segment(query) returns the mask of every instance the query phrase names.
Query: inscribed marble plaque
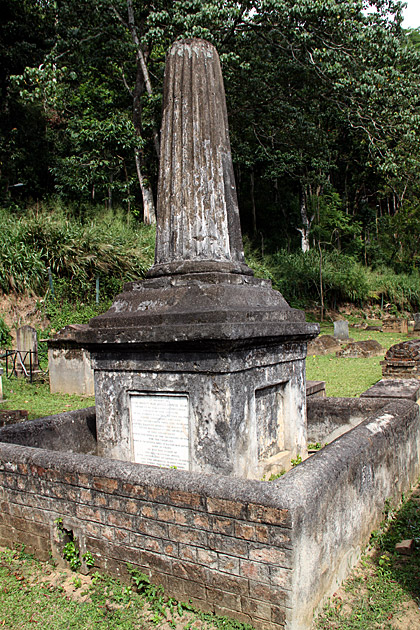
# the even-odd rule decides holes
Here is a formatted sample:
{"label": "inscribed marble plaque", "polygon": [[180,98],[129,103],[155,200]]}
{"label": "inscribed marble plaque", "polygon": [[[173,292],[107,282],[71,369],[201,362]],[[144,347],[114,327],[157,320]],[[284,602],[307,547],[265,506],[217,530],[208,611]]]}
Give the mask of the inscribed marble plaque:
{"label": "inscribed marble plaque", "polygon": [[130,395],[130,403],[134,452],[134,461],[140,463],[189,470],[189,405],[188,396],[184,394],[168,393],[153,394],[149,393]]}

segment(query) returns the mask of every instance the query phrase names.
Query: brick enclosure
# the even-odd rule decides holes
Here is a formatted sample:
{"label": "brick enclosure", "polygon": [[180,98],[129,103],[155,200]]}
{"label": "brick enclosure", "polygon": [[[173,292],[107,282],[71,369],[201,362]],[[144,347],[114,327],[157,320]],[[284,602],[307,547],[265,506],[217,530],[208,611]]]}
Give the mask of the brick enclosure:
{"label": "brick enclosure", "polygon": [[[56,518],[63,517],[63,527],[75,531],[82,551],[88,549],[95,557],[95,566],[123,577],[127,575],[126,562],[135,565],[163,586],[168,593],[183,600],[191,600],[199,609],[235,617],[245,622],[255,623],[262,628],[283,628],[291,580],[291,523],[289,510],[258,504],[253,496],[237,500],[205,496],[204,491],[182,490],[171,482],[172,476],[185,477],[185,487],[191,474],[178,471],[149,471],[145,482],[141,466],[117,463],[114,476],[98,458],[40,451],[20,446],[0,445],[0,493],[1,497],[0,534],[2,544],[12,545],[16,542],[24,544],[27,550],[46,560],[50,555]],[[158,483],[159,479],[166,481],[165,486]]]}
{"label": "brick enclosure", "polygon": [[418,477],[420,444],[419,405],[409,400],[364,400],[348,403],[346,399],[327,405],[323,414],[319,408],[323,399],[317,399],[315,420],[307,422],[319,433],[319,439],[335,428],[341,414],[348,425],[358,425],[273,483],[145,466],[68,451],[77,444],[92,452],[94,441],[93,409],[0,428],[0,545],[22,544],[41,559],[60,558],[56,518],[61,518],[64,529],[73,531],[82,554],[88,549],[94,556],[96,567],[127,580],[127,563],[134,565],[164,586],[167,595],[191,602],[199,609],[237,618],[263,630],[309,630],[315,608],[333,592],[357,561],[371,531],[380,521],[385,500],[396,502]]}

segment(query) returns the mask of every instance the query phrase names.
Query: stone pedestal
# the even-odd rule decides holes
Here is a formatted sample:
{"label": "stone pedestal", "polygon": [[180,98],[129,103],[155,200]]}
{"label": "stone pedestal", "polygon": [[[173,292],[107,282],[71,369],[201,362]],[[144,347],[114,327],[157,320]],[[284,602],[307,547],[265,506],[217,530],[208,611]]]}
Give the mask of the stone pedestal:
{"label": "stone pedestal", "polygon": [[291,457],[306,454],[305,363],[307,341],[318,335],[319,325],[306,323],[303,312],[290,308],[280,293],[272,289],[269,281],[254,278],[244,259],[227,125],[227,115],[219,61],[214,47],[200,39],[175,43],[168,56],[165,80],[155,262],[144,282],[127,284],[108,312],[90,321],[89,328],[78,335],[81,343],[90,350],[94,366],[97,413],[98,453],[104,456],[160,466],[173,466],[193,471],[255,478],[287,468]]}

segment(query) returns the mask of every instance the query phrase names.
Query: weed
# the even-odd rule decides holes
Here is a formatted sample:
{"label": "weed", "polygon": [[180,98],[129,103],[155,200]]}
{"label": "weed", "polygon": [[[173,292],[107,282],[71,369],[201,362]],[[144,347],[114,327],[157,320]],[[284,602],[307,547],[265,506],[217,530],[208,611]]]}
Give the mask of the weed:
{"label": "weed", "polygon": [[295,467],[301,463],[302,463],[302,458],[300,454],[297,454],[296,458],[292,458],[291,461],[291,466],[294,467]]}

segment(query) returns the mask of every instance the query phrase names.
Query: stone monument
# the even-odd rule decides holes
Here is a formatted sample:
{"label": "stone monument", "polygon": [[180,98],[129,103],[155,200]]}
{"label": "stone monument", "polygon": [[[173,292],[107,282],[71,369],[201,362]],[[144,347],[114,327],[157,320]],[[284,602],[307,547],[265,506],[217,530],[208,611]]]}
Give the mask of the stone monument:
{"label": "stone monument", "polygon": [[38,353],[38,345],[36,329],[29,325],[25,325],[17,329],[16,334],[16,350],[20,353],[16,362],[16,369],[22,371],[24,365],[25,369],[32,368],[32,370],[39,370]]}
{"label": "stone monument", "polygon": [[318,324],[306,323],[304,313],[290,307],[279,292],[273,290],[269,281],[255,278],[244,259],[228,129],[226,105],[220,64],[215,47],[203,40],[176,41],[168,54],[165,76],[157,214],[156,260],[144,281],[127,284],[108,312],[91,320],[88,329],[79,336],[91,353],[95,376],[98,447],[101,456],[161,466],[252,478],[287,467],[290,457],[306,453],[305,361],[307,342],[318,334]]}
{"label": "stone monument", "polygon": [[349,325],[348,321],[344,320],[338,320],[334,322],[334,336],[336,339],[343,340],[349,340]]}

